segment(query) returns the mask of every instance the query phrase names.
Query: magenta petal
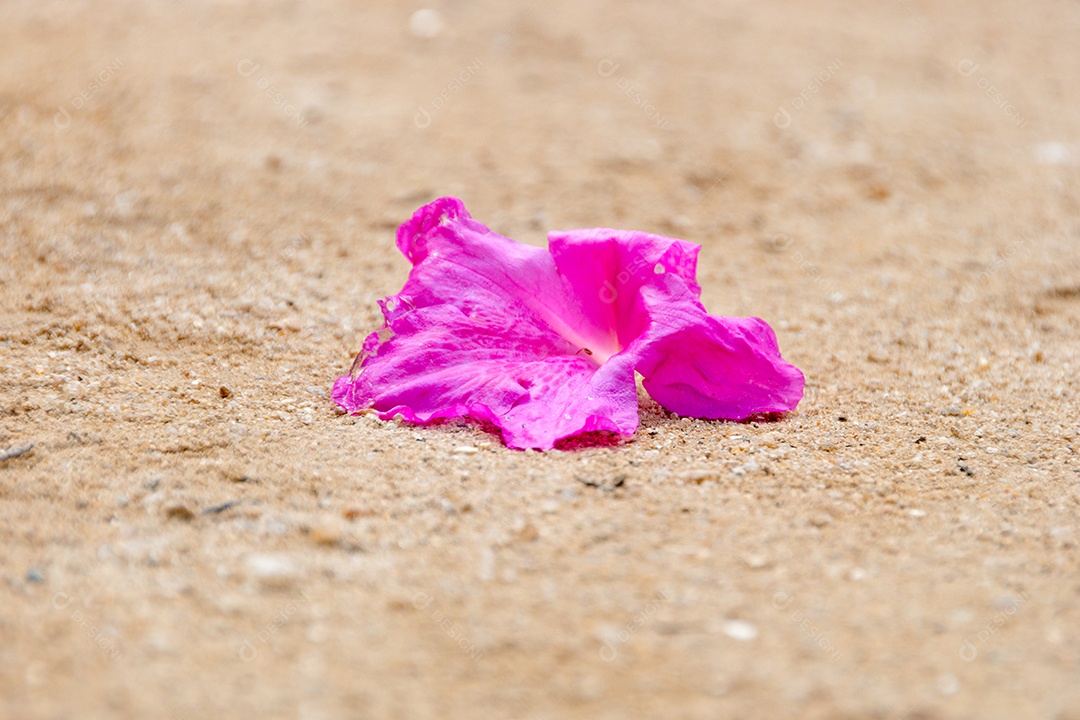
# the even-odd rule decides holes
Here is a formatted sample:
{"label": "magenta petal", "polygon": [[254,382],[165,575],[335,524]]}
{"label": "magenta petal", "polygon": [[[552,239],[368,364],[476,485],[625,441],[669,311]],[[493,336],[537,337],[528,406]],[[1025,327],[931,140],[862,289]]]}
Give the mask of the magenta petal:
{"label": "magenta petal", "polygon": [[604,357],[614,355],[638,338],[646,327],[647,317],[641,313],[637,303],[638,294],[643,285],[654,282],[658,274],[671,274],[681,278],[693,291],[700,292],[695,277],[699,246],[682,241],[646,233],[605,229],[592,229],[549,233],[550,251],[561,275],[565,278],[581,309],[589,336],[606,338],[604,342],[597,342]]}
{"label": "magenta petal", "polygon": [[772,328],[759,318],[712,317],[689,291],[677,292],[678,280],[668,280],[666,288],[648,287],[642,289],[642,300],[653,323],[637,351],[638,357],[636,368],[643,376],[643,385],[653,399],[667,409],[680,415],[701,418],[741,420],[759,413],[792,411],[802,397],[805,380],[800,370],[782,359]]}
{"label": "magenta petal", "polygon": [[416,263],[401,293],[383,303],[386,327],[366,340],[365,353],[353,375],[337,379],[332,397],[349,412],[374,409],[385,419],[400,414],[408,421],[425,422],[446,417],[469,416],[499,425],[509,447],[550,449],[559,439],[598,429],[632,435],[638,424],[633,366],[625,362],[600,363],[592,358],[582,333],[583,319],[547,251],[511,241],[474,222],[457,200],[445,199],[421,208],[399,231],[399,248]]}
{"label": "magenta petal", "polygon": [[664,406],[677,413],[699,417],[741,419],[755,413],[791,410],[801,397],[803,379],[798,370],[781,359],[772,330],[762,320],[710,317],[701,305],[695,276],[698,247],[686,242],[644,233],[600,229],[551,234],[549,251],[514,242],[473,220],[459,200],[445,197],[419,209],[398,231],[398,246],[415,266],[401,292],[381,303],[386,324],[367,338],[350,374],[336,380],[332,396],[347,412],[376,411],[383,419],[398,416],[421,424],[447,417],[468,416],[498,425],[509,447],[550,449],[558,440],[597,429],[631,435],[638,425],[635,370],[644,376],[646,389]]}
{"label": "magenta petal", "polygon": [[551,253],[589,315],[604,326],[615,329],[622,354],[632,361],[650,395],[665,408],[680,415],[703,418],[741,420],[758,413],[789,411],[794,408],[802,397],[804,380],[801,372],[781,358],[773,331],[764,321],[754,318],[720,318],[709,315],[698,299],[700,290],[695,278],[698,246],[683,241],[639,232],[593,229],[550,234]]}
{"label": "magenta petal", "polygon": [[[334,398],[349,412],[373,407],[384,420],[399,414],[408,421],[422,423],[449,417],[467,416],[499,425],[509,447],[550,449],[558,439],[593,430],[606,430],[631,435],[637,427],[637,408],[632,367],[624,363],[609,363],[599,367],[588,358],[574,356],[571,348],[557,335],[521,317],[513,328],[498,327],[493,317],[477,312],[470,314],[448,304],[419,308],[388,323],[393,335],[378,347],[377,354],[364,362],[357,378],[341,377],[335,385]],[[513,331],[513,339],[504,334]]]}

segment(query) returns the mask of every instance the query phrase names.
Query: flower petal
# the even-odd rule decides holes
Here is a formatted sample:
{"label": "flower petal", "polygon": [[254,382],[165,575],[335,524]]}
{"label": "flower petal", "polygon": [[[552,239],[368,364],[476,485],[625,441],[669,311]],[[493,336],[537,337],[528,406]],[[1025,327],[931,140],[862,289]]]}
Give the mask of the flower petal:
{"label": "flower petal", "polygon": [[550,449],[560,439],[596,429],[631,435],[638,426],[635,370],[644,375],[646,388],[663,407],[686,416],[741,419],[756,413],[790,410],[800,401],[803,383],[802,373],[781,359],[772,330],[760,319],[710,317],[699,301],[700,289],[695,280],[698,245],[645,233],[598,229],[550,234],[550,251],[513,242],[473,220],[459,200],[445,197],[419,209],[398,231],[398,246],[415,266],[400,294],[381,302],[386,324],[367,338],[350,374],[336,380],[332,397],[349,413],[375,409],[383,419],[398,416],[419,423],[466,415],[499,426],[509,447]]}
{"label": "flower petal", "polygon": [[801,400],[804,380],[800,371],[780,357],[775,335],[765,322],[756,318],[711,317],[698,300],[701,290],[695,279],[699,246],[680,240],[639,232],[594,229],[551,233],[549,237],[551,252],[562,276],[566,277],[592,323],[615,330],[617,352],[628,356],[644,379],[644,388],[664,408],[684,416],[741,420],[758,413],[789,411]]}
{"label": "flower petal", "polygon": [[638,311],[636,301],[640,288],[659,274],[670,273],[682,278],[691,287],[700,292],[695,277],[699,246],[683,241],[642,232],[601,229],[549,233],[550,252],[560,273],[566,280],[580,308],[587,334],[594,342],[602,360],[614,355],[639,337],[646,327],[646,317]]}
{"label": "flower petal", "polygon": [[424,207],[399,232],[399,248],[416,263],[401,293],[382,304],[387,326],[365,340],[365,350],[353,375],[337,379],[333,396],[349,413],[373,408],[385,419],[400,413],[407,421],[424,422],[446,417],[469,416],[497,424],[509,446],[550,449],[559,439],[599,429],[632,435],[638,424],[633,365],[625,361],[602,364],[594,360],[579,329],[585,324],[548,252],[501,237],[471,219],[458,201],[447,199]]}
{"label": "flower petal", "polygon": [[660,283],[643,287],[641,293],[643,311],[649,315],[651,327],[631,351],[636,357],[636,369],[644,378],[643,385],[653,399],[667,409],[680,415],[701,418],[743,420],[754,414],[791,411],[801,399],[804,386],[803,374],[780,356],[775,334],[767,323],[757,318],[718,317],[709,315],[697,299],[697,293],[684,286],[679,278],[667,277]]}

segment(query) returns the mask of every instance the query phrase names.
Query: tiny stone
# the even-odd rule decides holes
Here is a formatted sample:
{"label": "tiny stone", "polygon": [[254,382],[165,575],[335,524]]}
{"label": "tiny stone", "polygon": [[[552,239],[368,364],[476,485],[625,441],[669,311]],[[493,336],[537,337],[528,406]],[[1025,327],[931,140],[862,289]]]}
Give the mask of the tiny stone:
{"label": "tiny stone", "polygon": [[727,620],[723,626],[723,633],[734,639],[745,642],[750,641],[756,638],[758,634],[757,628],[749,622],[737,620]]}
{"label": "tiny stone", "polygon": [[298,570],[290,558],[281,555],[263,554],[255,554],[248,557],[246,563],[250,576],[268,588],[286,588],[294,584],[299,574]]}
{"label": "tiny stone", "polygon": [[28,582],[39,583],[44,582],[44,576],[35,568],[29,568],[26,574],[26,581]]}
{"label": "tiny stone", "polygon": [[409,23],[409,30],[413,36],[426,39],[434,38],[442,31],[444,24],[440,14],[437,10],[431,9],[418,9],[410,16]]}
{"label": "tiny stone", "polygon": [[226,511],[239,504],[238,501],[228,501],[223,503],[205,508],[202,512],[205,515],[210,515],[219,514]]}
{"label": "tiny stone", "polygon": [[478,448],[471,446],[463,445],[456,447],[452,450],[453,454],[464,455],[470,455],[475,454],[479,452]]}
{"label": "tiny stone", "polygon": [[[701,484],[707,481],[714,481],[718,480],[718,475],[716,471],[707,469],[697,469],[686,471],[680,474],[680,479],[684,482],[688,483]],[[741,468],[736,468],[736,470],[741,470]]]}
{"label": "tiny stone", "polygon": [[219,387],[219,394],[221,398],[230,398],[234,393],[226,386],[223,385]]}
{"label": "tiny stone", "polygon": [[32,442],[19,446],[13,446],[4,450],[0,450],[0,461],[3,461],[16,458],[26,454],[33,450],[35,444]]}
{"label": "tiny stone", "polygon": [[954,405],[946,406],[942,411],[942,415],[948,416],[952,416],[957,417],[962,416],[962,412],[960,408]]}
{"label": "tiny stone", "polygon": [[315,544],[326,547],[331,547],[336,545],[342,540],[342,534],[339,528],[327,524],[323,524],[316,527],[310,531],[309,537]]}
{"label": "tiny stone", "polygon": [[868,353],[868,358],[871,362],[880,363],[886,363],[889,359],[888,353],[882,349],[876,349]]}
{"label": "tiny stone", "polygon": [[950,674],[946,674],[939,677],[937,681],[937,688],[942,695],[947,697],[955,695],[960,691],[961,687],[959,679],[954,675]]}
{"label": "tiny stone", "polygon": [[173,505],[165,509],[165,514],[168,519],[174,519],[189,522],[196,517],[195,513],[189,508],[183,505]]}
{"label": "tiny stone", "polygon": [[527,524],[519,530],[516,535],[517,539],[524,542],[529,542],[534,541],[539,538],[539,531],[533,524]]}
{"label": "tiny stone", "polygon": [[908,510],[908,515],[912,517],[918,518],[925,517],[927,513],[923,510],[913,508]]}
{"label": "tiny stone", "polygon": [[1067,144],[1060,142],[1043,142],[1035,145],[1033,149],[1036,162],[1043,165],[1063,165],[1072,163],[1072,155]]}

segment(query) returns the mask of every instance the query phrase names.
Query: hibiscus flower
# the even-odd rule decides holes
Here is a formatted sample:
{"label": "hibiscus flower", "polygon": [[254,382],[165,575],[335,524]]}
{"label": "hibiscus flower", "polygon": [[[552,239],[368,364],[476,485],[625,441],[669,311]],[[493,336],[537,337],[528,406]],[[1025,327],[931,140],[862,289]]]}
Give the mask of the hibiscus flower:
{"label": "hibiscus flower", "polygon": [[348,375],[337,378],[331,396],[348,413],[375,411],[382,420],[399,416],[419,425],[453,417],[467,417],[497,425],[508,447],[550,450],[558,440],[589,432],[604,431],[630,436],[639,427],[636,371],[649,395],[670,412],[697,418],[743,420],[755,414],[790,411],[803,396],[803,373],[781,358],[774,331],[761,319],[710,316],[699,300],[701,289],[695,280],[698,245],[642,232],[594,229],[550,233],[548,250],[506,239],[472,218],[459,199],[444,197],[420,208],[397,232],[397,246],[414,266],[401,292],[381,302],[385,325],[367,337]]}

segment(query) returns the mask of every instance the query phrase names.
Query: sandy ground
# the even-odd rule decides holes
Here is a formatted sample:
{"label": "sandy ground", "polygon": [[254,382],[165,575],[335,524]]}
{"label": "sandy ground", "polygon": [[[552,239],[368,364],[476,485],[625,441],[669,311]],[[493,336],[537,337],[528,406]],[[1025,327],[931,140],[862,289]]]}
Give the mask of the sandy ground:
{"label": "sandy ground", "polygon": [[[436,21],[412,3],[7,0],[0,9],[0,447],[35,447],[0,464],[0,717],[43,718],[1080,718],[1080,457],[1080,251],[1080,8],[1075,3],[835,2],[441,2]],[[660,232],[703,244],[700,278],[713,313],[765,317],[809,382],[802,406],[780,422],[734,424],[674,418],[643,397],[641,431],[624,445],[521,454],[461,422],[427,430],[337,414],[327,391],[377,321],[376,300],[399,289],[409,267],[393,246],[393,231],[419,204],[445,193],[462,197],[474,215],[505,235],[542,245],[548,230],[609,225]]]}

